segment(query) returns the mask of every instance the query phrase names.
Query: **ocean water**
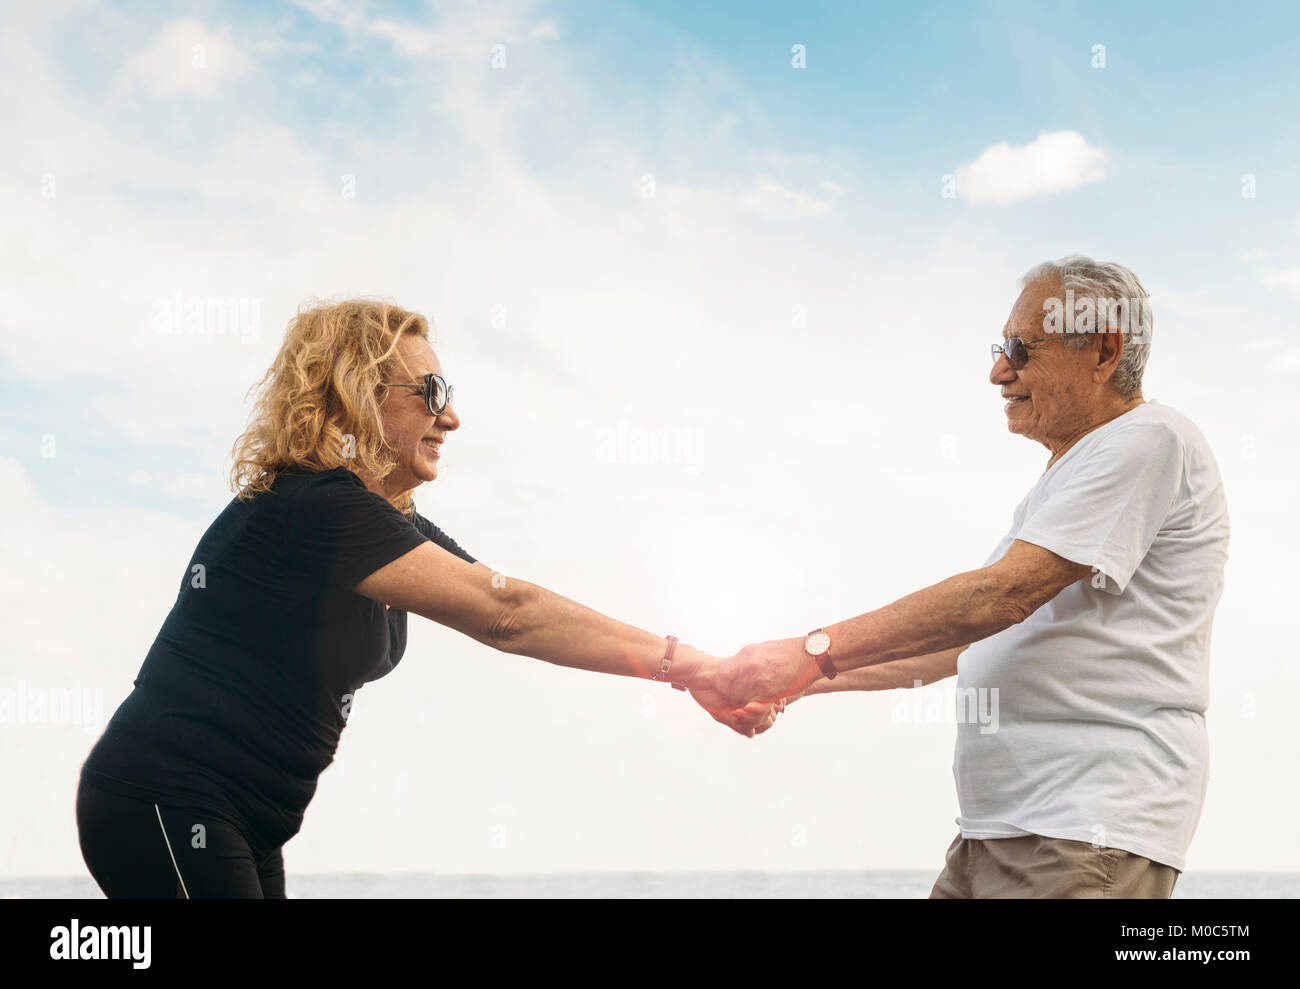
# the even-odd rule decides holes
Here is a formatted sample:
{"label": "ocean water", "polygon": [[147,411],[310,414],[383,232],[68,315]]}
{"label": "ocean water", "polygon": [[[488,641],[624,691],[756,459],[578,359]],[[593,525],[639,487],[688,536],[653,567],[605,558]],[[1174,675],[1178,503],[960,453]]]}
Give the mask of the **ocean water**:
{"label": "ocean water", "polygon": [[[586,899],[663,898],[925,898],[937,874],[927,871],[823,871],[817,872],[571,873],[528,875],[491,875],[347,873],[288,875],[288,897],[305,899],[324,898]],[[1172,897],[1176,899],[1260,898],[1275,899],[1300,899],[1300,873],[1190,872],[1179,878]],[[0,877],[0,898],[103,898],[91,877]]]}

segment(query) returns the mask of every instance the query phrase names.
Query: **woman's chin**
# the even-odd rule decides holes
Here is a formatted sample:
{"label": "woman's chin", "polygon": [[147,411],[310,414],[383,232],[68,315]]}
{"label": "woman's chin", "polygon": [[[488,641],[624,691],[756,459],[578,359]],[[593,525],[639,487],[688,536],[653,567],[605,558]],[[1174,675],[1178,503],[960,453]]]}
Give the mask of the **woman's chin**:
{"label": "woman's chin", "polygon": [[414,482],[418,484],[434,480],[438,473],[438,466],[436,462],[421,452],[417,452],[415,456],[406,464],[406,470]]}

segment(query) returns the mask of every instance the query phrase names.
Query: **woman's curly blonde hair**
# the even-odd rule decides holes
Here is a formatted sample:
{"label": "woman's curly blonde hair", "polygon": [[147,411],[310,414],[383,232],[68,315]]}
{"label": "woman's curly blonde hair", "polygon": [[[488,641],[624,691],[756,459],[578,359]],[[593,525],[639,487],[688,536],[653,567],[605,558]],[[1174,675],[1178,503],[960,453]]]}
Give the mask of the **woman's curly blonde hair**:
{"label": "woman's curly blonde hair", "polygon": [[[247,428],[233,444],[230,483],[241,501],[270,490],[277,476],[287,468],[300,467],[318,471],[345,466],[359,474],[382,482],[397,466],[399,447],[384,432],[380,410],[386,383],[405,373],[396,347],[404,334],[415,333],[427,340],[429,333],[426,318],[384,301],[361,298],[302,308],[289,324],[277,356],[261,381],[250,390],[261,388]],[[415,510],[409,491],[392,502],[409,518]]]}

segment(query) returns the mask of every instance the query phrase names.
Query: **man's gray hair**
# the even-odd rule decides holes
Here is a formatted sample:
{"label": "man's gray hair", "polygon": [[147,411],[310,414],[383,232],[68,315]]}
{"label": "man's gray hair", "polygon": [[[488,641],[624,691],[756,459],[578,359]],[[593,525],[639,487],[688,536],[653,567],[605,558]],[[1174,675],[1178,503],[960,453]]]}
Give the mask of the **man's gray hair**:
{"label": "man's gray hair", "polygon": [[[1122,331],[1123,350],[1112,381],[1122,396],[1131,397],[1140,392],[1143,374],[1149,353],[1153,320],[1148,293],[1132,271],[1118,264],[1098,261],[1078,254],[1035,265],[1019,281],[1020,288],[1045,278],[1056,280],[1067,299],[1072,298],[1076,307],[1081,300],[1091,300],[1094,309],[1096,328],[1115,327]],[[1094,325],[1088,321],[1084,332],[1073,332],[1075,313],[1063,300],[1061,304],[1066,321],[1066,345],[1082,350]]]}

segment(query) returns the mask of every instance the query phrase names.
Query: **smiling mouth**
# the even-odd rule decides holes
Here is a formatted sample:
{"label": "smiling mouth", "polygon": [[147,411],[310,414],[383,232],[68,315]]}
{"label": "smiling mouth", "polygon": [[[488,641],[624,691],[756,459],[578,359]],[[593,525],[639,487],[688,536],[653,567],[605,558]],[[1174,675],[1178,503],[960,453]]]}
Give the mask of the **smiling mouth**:
{"label": "smiling mouth", "polygon": [[1008,400],[1005,407],[1009,408],[1015,405],[1020,404],[1029,400],[1029,396],[1025,395],[1021,396],[1003,396],[1008,398]]}
{"label": "smiling mouth", "polygon": [[440,456],[439,452],[440,442],[422,439],[421,444],[425,449],[431,453],[434,458],[438,458]]}

